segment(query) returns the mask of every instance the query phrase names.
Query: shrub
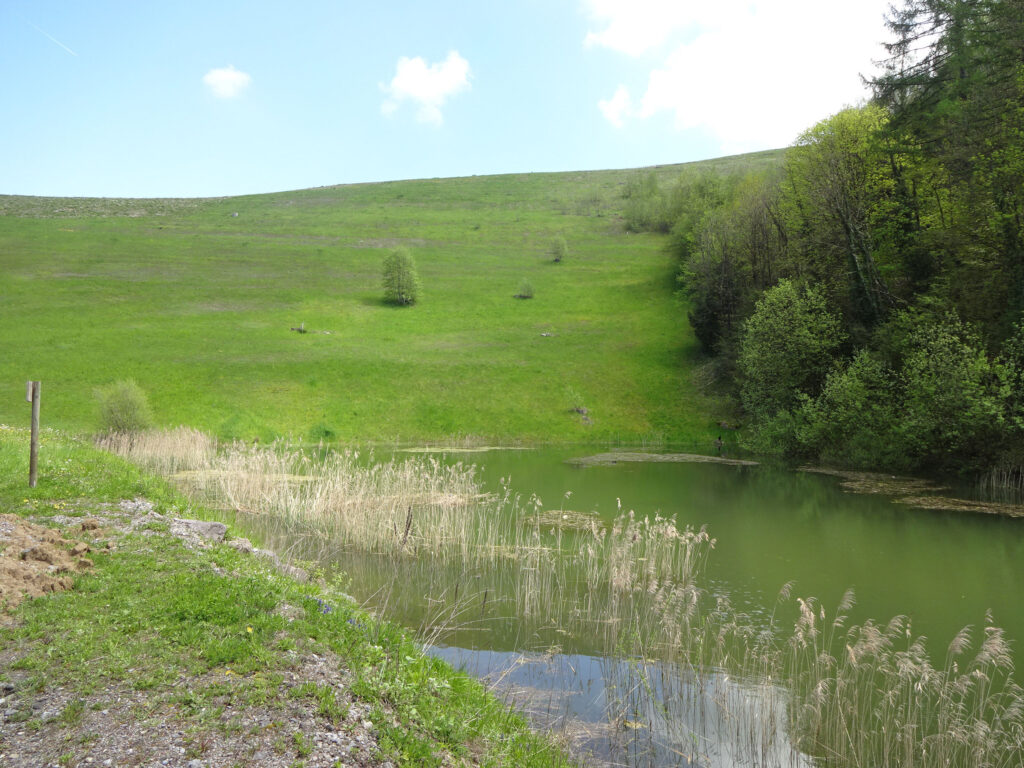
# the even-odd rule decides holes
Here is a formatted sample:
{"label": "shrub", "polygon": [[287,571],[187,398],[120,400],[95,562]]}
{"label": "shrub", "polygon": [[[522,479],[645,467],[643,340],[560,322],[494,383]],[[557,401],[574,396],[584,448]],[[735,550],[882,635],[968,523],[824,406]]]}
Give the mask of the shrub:
{"label": "shrub", "polygon": [[998,366],[992,364],[976,331],[953,313],[918,324],[910,338],[910,347],[905,356],[901,373],[904,395],[899,431],[904,441],[905,449],[923,468],[965,470],[984,468],[992,461],[1002,439],[1005,414],[1006,392],[1000,385]]}
{"label": "shrub", "polygon": [[412,255],[407,248],[397,248],[384,260],[382,274],[385,300],[390,303],[400,305],[412,305],[418,300],[420,291],[420,281]]}
{"label": "shrub", "polygon": [[101,432],[116,432],[123,433],[141,431],[152,427],[153,419],[147,397],[143,389],[133,380],[123,380],[96,390],[95,395],[99,405],[99,422]]}
{"label": "shrub", "polygon": [[766,291],[743,328],[738,361],[742,377],[741,397],[746,411],[758,420],[766,420],[781,410],[792,410],[802,399],[802,395],[817,396],[845,338],[839,320],[828,308],[823,294],[813,287],[801,288],[789,280],[781,280],[776,286]]}
{"label": "shrub", "polygon": [[894,374],[866,349],[861,349],[847,367],[837,366],[828,376],[821,394],[813,401],[808,399],[800,410],[799,437],[803,446],[826,463],[841,463],[864,468],[880,465],[892,468],[906,468],[906,460],[895,432],[900,418],[900,394]]}
{"label": "shrub", "polygon": [[1015,326],[1014,333],[1004,344],[998,362],[1008,394],[1007,403],[1007,427],[1016,435],[1016,442],[1021,443],[1020,438],[1024,436],[1024,320]]}
{"label": "shrub", "polygon": [[549,252],[554,262],[559,263],[568,256],[568,248],[566,240],[563,236],[557,236],[552,242]]}
{"label": "shrub", "polygon": [[528,280],[524,279],[521,283],[518,291],[514,296],[515,298],[524,299],[531,299],[534,295],[534,291],[532,285]]}

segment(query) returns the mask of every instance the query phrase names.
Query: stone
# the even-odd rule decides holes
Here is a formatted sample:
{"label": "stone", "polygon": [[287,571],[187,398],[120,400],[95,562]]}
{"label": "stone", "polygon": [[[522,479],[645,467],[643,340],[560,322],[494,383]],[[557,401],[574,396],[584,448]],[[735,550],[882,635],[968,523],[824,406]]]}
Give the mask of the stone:
{"label": "stone", "polygon": [[228,526],[219,522],[174,518],[171,523],[170,530],[173,535],[187,537],[191,535],[218,543],[223,542]]}

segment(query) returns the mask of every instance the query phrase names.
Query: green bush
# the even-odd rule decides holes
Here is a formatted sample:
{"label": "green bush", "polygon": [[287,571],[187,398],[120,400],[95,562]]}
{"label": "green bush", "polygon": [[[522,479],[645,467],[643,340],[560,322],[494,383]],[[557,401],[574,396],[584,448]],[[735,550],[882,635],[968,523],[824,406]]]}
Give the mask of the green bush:
{"label": "green bush", "polygon": [[896,433],[900,417],[900,398],[896,378],[890,370],[865,349],[861,349],[847,367],[834,369],[829,375],[819,397],[805,402],[799,413],[798,435],[802,448],[826,463],[866,468],[879,465],[894,468],[906,468],[907,462]]}
{"label": "green bush", "polygon": [[567,257],[568,253],[568,248],[566,240],[563,236],[557,236],[552,242],[549,252],[554,262],[559,263]]}
{"label": "green bush", "polygon": [[534,295],[534,291],[532,285],[528,280],[524,279],[520,284],[519,290],[514,296],[515,298],[524,299],[531,299]]}
{"label": "green bush", "polygon": [[789,280],[781,280],[777,285],[765,292],[743,328],[738,360],[738,365],[742,376],[741,397],[746,411],[758,421],[766,421],[780,411],[794,409],[801,401],[803,396],[817,397],[845,337],[839,320],[827,307],[824,295],[812,286],[801,288]]}
{"label": "green bush", "polygon": [[1015,326],[1014,333],[1004,344],[998,360],[999,371],[1007,394],[1007,427],[1013,435],[1016,442],[1020,445],[1024,436],[1024,320]]}
{"label": "green bush", "polygon": [[385,259],[383,263],[382,275],[385,300],[390,303],[404,306],[414,304],[419,299],[420,289],[420,282],[415,263],[409,250],[405,248],[399,248],[392,251]]}
{"label": "green bush", "polygon": [[101,432],[136,432],[152,427],[153,419],[147,397],[143,389],[133,380],[123,380],[96,390],[95,394],[99,407],[99,423]]}
{"label": "green bush", "polygon": [[952,313],[919,325],[910,337],[910,347],[904,358],[901,374],[904,392],[900,430],[906,450],[922,468],[961,471],[988,467],[1001,445],[1004,435],[1007,393],[1001,385],[999,369],[989,359],[978,334]]}

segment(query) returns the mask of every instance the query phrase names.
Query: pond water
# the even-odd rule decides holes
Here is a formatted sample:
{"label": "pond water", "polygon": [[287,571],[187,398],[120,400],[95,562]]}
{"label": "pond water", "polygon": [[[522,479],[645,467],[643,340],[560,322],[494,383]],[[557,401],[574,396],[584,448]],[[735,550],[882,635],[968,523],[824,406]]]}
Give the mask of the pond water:
{"label": "pond water", "polygon": [[[1024,580],[1024,519],[918,509],[881,494],[856,494],[845,491],[835,477],[767,466],[738,466],[709,463],[634,463],[579,467],[568,460],[602,452],[580,448],[439,453],[441,461],[475,463],[485,489],[497,493],[508,487],[533,509],[594,513],[606,522],[631,509],[638,516],[661,514],[681,528],[705,526],[716,540],[701,583],[713,593],[723,594],[755,621],[773,611],[781,586],[794,581],[793,595],[817,597],[831,613],[849,587],[857,596],[848,623],[885,622],[897,615],[908,616],[914,633],[926,635],[931,656],[940,666],[951,638],[966,625],[982,628],[988,610],[1014,643],[1014,656],[1021,660],[1020,639],[1024,637],[1024,606],[1016,589]],[[518,563],[483,568],[345,553],[336,555],[336,566],[350,575],[353,596],[430,639],[431,651],[495,684],[497,689],[551,726],[561,723],[574,743],[615,764],[646,765],[737,764],[727,737],[713,745],[702,742],[696,714],[710,716],[693,692],[687,706],[672,714],[623,693],[646,687],[654,701],[665,701],[668,688],[685,689],[687,681],[654,660],[632,661],[608,653],[606,638],[568,619],[535,621],[520,614],[514,594],[522,576]],[[736,684],[724,672],[711,677],[710,687],[755,703],[762,697],[756,688]],[[786,749],[762,764],[802,765],[805,758]]]}

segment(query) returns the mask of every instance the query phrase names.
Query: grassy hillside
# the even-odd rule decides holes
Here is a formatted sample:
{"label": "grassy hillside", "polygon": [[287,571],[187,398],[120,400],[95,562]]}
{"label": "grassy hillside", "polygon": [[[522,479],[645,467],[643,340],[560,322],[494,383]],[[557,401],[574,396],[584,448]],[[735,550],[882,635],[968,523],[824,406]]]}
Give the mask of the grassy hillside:
{"label": "grassy hillside", "polygon": [[[625,234],[621,222],[624,189],[636,170],[390,182],[221,199],[183,200],[127,200],[0,197],[0,422],[21,423],[28,419],[24,380],[43,380],[43,423],[79,431],[95,428],[94,388],[132,377],[147,391],[159,423],[195,425],[226,437],[269,438],[275,435],[363,440],[423,440],[466,434],[494,440],[554,442],[654,437],[691,444],[714,440],[714,414],[692,385],[689,368],[696,346],[674,294],[673,266],[660,236]],[[409,309],[383,304],[379,270],[387,249],[400,244],[412,249],[423,282],[423,300]],[[702,163],[725,174],[776,161],[775,152]],[[569,258],[556,265],[545,252],[558,234],[568,241]],[[513,298],[524,278],[534,285],[534,299]],[[669,184],[682,170],[679,165],[655,170]],[[591,425],[570,409],[586,407]],[[310,333],[290,331],[301,323]]]}

